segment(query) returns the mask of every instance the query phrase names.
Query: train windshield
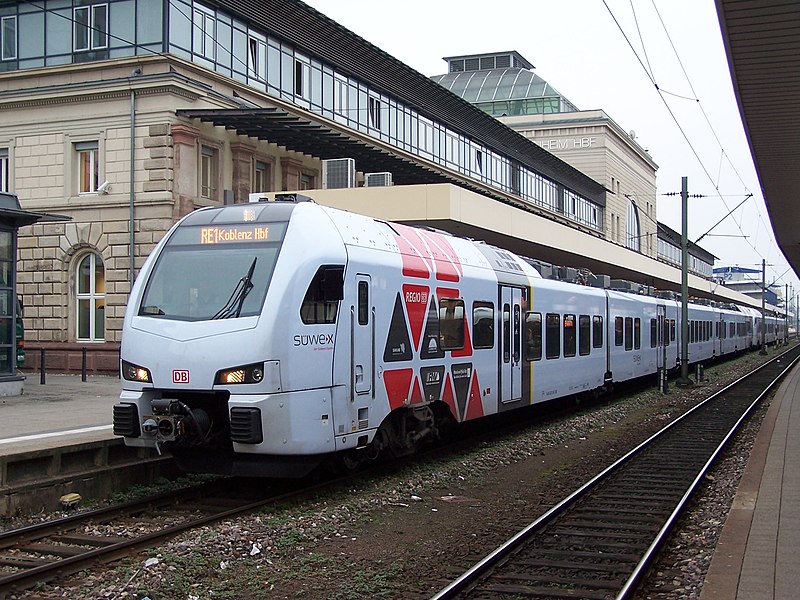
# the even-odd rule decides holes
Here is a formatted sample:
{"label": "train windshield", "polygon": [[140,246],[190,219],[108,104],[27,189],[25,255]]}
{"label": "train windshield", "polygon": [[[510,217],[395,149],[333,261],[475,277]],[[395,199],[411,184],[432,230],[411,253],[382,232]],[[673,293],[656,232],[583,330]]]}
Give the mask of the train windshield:
{"label": "train windshield", "polygon": [[194,321],[232,318],[256,315],[260,313],[268,289],[287,223],[250,223],[219,226],[187,226],[178,228],[167,242],[158,258],[148,281],[138,313],[140,315],[166,319]]}

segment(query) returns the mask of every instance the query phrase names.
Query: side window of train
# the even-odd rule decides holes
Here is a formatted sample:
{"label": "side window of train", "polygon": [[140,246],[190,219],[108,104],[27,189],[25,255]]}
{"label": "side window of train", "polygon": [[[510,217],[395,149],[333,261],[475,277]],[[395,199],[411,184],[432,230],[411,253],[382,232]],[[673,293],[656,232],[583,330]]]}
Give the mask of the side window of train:
{"label": "side window of train", "polygon": [[650,322],[650,347],[654,349],[657,345],[657,341],[658,330],[657,319],[651,317]]}
{"label": "side window of train", "polygon": [[641,318],[634,318],[634,349],[637,350],[641,348]]}
{"label": "side window of train", "polygon": [[575,315],[571,314],[565,314],[563,321],[563,333],[564,355],[566,357],[574,357],[576,354],[576,340],[577,336],[575,319]]}
{"label": "side window of train", "polygon": [[629,351],[633,349],[633,317],[625,317],[624,322],[624,346],[626,351]]}
{"label": "side window of train", "polygon": [[525,329],[525,338],[526,342],[524,352],[524,360],[531,361],[541,360],[542,356],[542,317],[541,313],[526,312],[524,327]]}
{"label": "side window of train", "polygon": [[578,341],[579,353],[582,356],[590,355],[591,350],[591,320],[589,315],[579,315]]}
{"label": "side window of train", "polygon": [[602,348],[604,343],[604,338],[603,317],[596,314],[593,318],[593,348]]}
{"label": "side window of train", "polygon": [[493,348],[494,344],[494,307],[493,303],[484,301],[477,301],[473,303],[473,347],[477,349],[484,349]]}
{"label": "side window of train", "polygon": [[304,324],[331,324],[336,322],[339,300],[344,298],[344,267],[337,265],[327,265],[320,267],[309,285],[300,310],[301,318]]}
{"label": "side window of train", "polygon": [[465,333],[464,335],[465,313],[464,302],[462,299],[442,298],[440,302],[439,313],[440,341],[442,350],[455,350],[464,348]]}
{"label": "side window of train", "polygon": [[369,289],[367,281],[358,281],[358,321],[359,325],[367,325],[369,322]]}
{"label": "side window of train", "polygon": [[670,323],[670,342],[674,342],[676,338],[676,320],[671,318]]}
{"label": "side window of train", "polygon": [[549,313],[546,316],[546,359],[555,359],[560,358],[561,352],[561,318],[559,314]]}
{"label": "side window of train", "polygon": [[663,341],[664,345],[670,345],[670,319],[664,319],[663,326]]}
{"label": "side window of train", "polygon": [[623,317],[615,317],[615,346],[623,346],[623,334],[624,330],[623,323]]}

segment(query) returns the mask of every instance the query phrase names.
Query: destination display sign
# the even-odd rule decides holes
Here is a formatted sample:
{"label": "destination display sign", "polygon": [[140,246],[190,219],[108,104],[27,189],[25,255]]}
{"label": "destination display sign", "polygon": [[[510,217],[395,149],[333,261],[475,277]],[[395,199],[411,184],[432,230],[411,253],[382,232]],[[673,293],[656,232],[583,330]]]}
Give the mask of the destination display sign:
{"label": "destination display sign", "polygon": [[280,242],[283,238],[287,225],[284,221],[275,223],[244,223],[213,225],[193,226],[179,228],[169,241],[170,245],[203,245],[207,246],[216,245]]}

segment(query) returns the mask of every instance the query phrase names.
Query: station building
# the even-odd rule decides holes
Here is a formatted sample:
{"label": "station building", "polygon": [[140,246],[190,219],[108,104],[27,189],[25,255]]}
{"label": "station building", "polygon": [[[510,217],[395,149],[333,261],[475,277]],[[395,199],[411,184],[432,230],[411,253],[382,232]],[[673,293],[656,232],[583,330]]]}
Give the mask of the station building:
{"label": "station building", "polygon": [[[89,370],[115,371],[126,299],[138,269],[174,221],[198,207],[247,201],[249,194],[314,189],[314,199],[384,218],[430,225],[495,244],[557,264],[585,264],[597,272],[631,278],[647,272],[653,284],[662,288],[679,282],[679,271],[621,243],[607,243],[609,182],[587,174],[301,2],[269,0],[65,0],[34,2],[0,0],[0,190],[16,194],[24,210],[57,212],[72,219],[66,222],[33,224],[20,229],[17,288],[24,302],[28,357],[46,348],[50,369],[78,369],[82,348],[88,348]],[[707,293],[705,279],[690,280],[697,293]]]}

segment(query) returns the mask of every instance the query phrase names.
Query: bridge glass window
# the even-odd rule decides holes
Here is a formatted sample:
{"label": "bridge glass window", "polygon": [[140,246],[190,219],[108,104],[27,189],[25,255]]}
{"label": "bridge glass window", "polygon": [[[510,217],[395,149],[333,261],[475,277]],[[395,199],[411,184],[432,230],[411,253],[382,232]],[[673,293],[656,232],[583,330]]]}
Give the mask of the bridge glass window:
{"label": "bridge glass window", "polygon": [[525,319],[525,338],[526,342],[525,346],[524,355],[525,360],[531,361],[540,360],[542,356],[542,317],[541,313],[527,312]]}
{"label": "bridge glass window", "polygon": [[546,317],[546,359],[556,359],[561,357],[561,316],[558,314],[548,313]]}
{"label": "bridge glass window", "polygon": [[17,16],[7,16],[0,19],[0,60],[12,60],[17,58]]}

